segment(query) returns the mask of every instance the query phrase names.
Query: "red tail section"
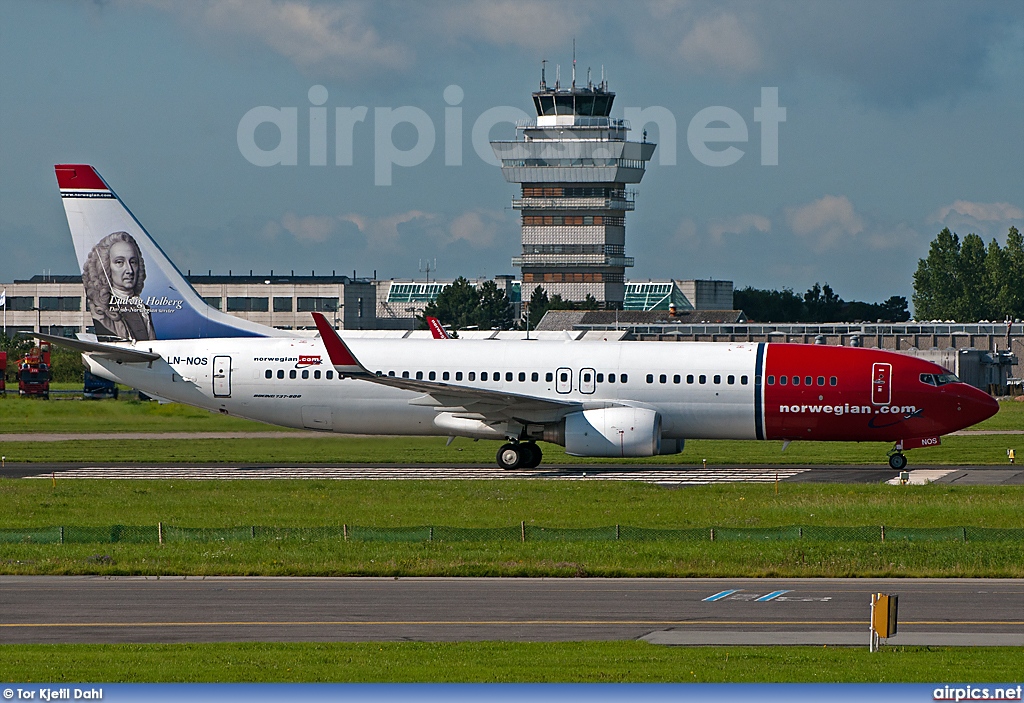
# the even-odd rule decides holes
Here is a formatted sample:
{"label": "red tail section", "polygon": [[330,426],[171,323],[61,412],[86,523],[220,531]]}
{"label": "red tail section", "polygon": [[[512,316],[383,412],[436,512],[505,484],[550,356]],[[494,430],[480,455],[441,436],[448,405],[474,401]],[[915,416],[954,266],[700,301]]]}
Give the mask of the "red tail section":
{"label": "red tail section", "polygon": [[430,316],[425,318],[434,339],[449,339],[450,337],[440,322],[438,318]]}

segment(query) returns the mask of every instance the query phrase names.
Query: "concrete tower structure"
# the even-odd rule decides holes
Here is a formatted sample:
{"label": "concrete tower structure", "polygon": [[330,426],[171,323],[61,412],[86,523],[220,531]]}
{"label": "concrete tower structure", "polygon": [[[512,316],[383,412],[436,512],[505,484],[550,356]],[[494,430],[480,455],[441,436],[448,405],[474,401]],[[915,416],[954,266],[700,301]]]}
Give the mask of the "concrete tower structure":
{"label": "concrete tower structure", "polygon": [[522,213],[522,255],[513,258],[513,266],[522,268],[522,294],[524,305],[538,285],[550,295],[558,294],[568,300],[581,301],[589,294],[606,308],[622,308],[625,292],[625,268],[633,266],[633,258],[625,256],[625,213],[634,209],[634,195],[626,186],[639,183],[656,147],[653,143],[627,141],[628,123],[610,117],[614,96],[603,79],[595,86],[588,77],[586,87],[576,87],[575,60],[571,87],[562,88],[557,78],[553,89],[547,86],[543,68],[539,90],[532,94],[537,118],[517,125],[517,140],[490,142],[508,182],[521,184],[521,194],[511,205]]}

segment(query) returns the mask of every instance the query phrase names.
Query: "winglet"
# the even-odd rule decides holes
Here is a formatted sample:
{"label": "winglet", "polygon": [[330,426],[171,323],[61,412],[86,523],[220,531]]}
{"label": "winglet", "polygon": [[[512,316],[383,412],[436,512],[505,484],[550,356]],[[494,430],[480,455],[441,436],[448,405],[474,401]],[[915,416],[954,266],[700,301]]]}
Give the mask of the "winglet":
{"label": "winglet", "polygon": [[426,319],[433,338],[436,339],[448,339],[450,338],[447,332],[442,325],[437,317],[427,316]]}
{"label": "winglet", "polygon": [[339,374],[350,375],[368,374],[369,373],[359,362],[336,332],[322,313],[313,312],[312,315],[320,333],[321,339],[325,346],[332,364]]}

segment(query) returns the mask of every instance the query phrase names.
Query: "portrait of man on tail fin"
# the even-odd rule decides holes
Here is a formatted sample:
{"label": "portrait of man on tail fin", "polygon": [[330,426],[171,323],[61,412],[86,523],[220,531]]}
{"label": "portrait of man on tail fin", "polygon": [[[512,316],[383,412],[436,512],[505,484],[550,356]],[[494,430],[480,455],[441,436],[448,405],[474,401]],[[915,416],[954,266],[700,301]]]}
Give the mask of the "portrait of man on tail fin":
{"label": "portrait of man on tail fin", "polygon": [[83,267],[83,283],[97,336],[108,336],[135,341],[151,340],[156,338],[152,323],[150,310],[145,304],[141,296],[146,278],[144,260],[136,240],[127,232],[119,231],[107,235],[92,248]]}

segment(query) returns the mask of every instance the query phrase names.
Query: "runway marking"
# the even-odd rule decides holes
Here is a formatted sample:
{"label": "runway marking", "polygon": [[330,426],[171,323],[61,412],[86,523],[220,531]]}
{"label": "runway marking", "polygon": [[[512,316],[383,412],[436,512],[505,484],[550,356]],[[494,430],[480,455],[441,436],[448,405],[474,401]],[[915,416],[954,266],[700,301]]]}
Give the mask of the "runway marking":
{"label": "runway marking", "polygon": [[[128,622],[44,623],[0,623],[0,628],[62,628],[106,627],[110,628],[153,627],[290,626],[511,626],[519,625],[538,626],[596,626],[619,625],[656,626],[723,625],[863,625],[863,620],[702,620],[538,620],[396,621],[218,621],[196,622]],[[902,621],[901,625],[947,625],[951,626],[972,625],[990,625],[1019,626],[1024,625],[1024,621]]]}
{"label": "runway marking", "polygon": [[701,600],[704,602],[712,602],[720,600],[728,596],[737,592],[743,589],[733,589],[729,590],[725,590],[703,599]]}
{"label": "runway marking", "polygon": [[756,598],[755,602],[765,602],[770,601],[786,593],[792,592],[791,589],[787,589],[783,590],[777,590],[763,596]]}
{"label": "runway marking", "polygon": [[[909,479],[907,485],[926,485],[935,481],[955,471],[957,469],[917,469],[909,472]],[[898,476],[885,482],[890,485],[902,485]]]}
{"label": "runway marking", "polygon": [[[574,481],[590,481],[594,480],[647,482],[663,485],[698,485],[739,482],[771,483],[779,479],[787,479],[810,470],[803,467],[780,469],[749,468],[703,469],[669,469],[626,471],[604,471],[600,466],[584,469],[559,469],[555,467],[540,471],[518,472],[486,467],[288,467],[272,468],[210,467],[84,467],[52,471],[60,479],[180,480],[271,480],[292,479],[315,480],[509,480],[538,479]],[[49,480],[51,473],[26,478]]]}

